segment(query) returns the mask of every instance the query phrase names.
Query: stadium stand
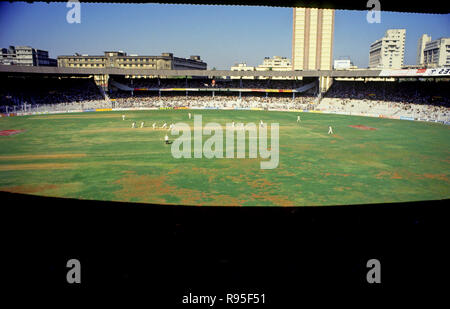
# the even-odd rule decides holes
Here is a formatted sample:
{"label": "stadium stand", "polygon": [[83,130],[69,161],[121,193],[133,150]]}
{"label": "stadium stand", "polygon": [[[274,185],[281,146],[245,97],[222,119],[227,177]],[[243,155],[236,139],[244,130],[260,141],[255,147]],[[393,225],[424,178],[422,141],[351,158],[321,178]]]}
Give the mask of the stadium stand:
{"label": "stadium stand", "polygon": [[[2,76],[0,88],[0,112],[24,111],[24,104],[26,112],[57,112],[89,110],[112,108],[171,108],[184,107],[189,108],[262,109],[285,110],[313,110],[329,113],[336,113],[416,120],[450,122],[449,82],[423,81],[394,82],[378,81],[369,82],[353,81],[335,81],[327,93],[318,96],[316,86],[303,93],[251,91],[212,91],[211,87],[223,87],[241,89],[293,89],[304,86],[307,81],[287,80],[230,80],[195,78],[166,78],[133,79],[118,77],[110,80],[110,93],[104,96],[91,78],[58,78],[44,77]],[[177,91],[170,89],[166,91],[145,91],[138,88],[182,88]],[[113,86],[116,82],[136,91],[126,91]],[[203,88],[209,91],[184,91],[184,88]]]}
{"label": "stadium stand", "polygon": [[137,107],[156,107],[160,108],[167,107],[216,108],[252,108],[265,109],[269,108],[274,109],[307,109],[316,98],[311,96],[298,96],[294,99],[290,96],[274,95],[267,97],[261,94],[245,94],[240,97],[236,95],[224,95],[220,94],[213,97],[209,94],[197,94],[185,96],[175,92],[169,92],[165,93],[159,97],[158,94],[153,95],[149,95],[145,93],[137,93],[133,96],[126,92],[120,92],[110,96],[114,101],[114,108]]}
{"label": "stadium stand", "polygon": [[63,103],[86,103],[90,101],[100,101],[104,99],[95,83],[93,79],[89,78],[53,78],[29,77],[25,78],[21,77],[11,77],[7,78],[2,78],[0,84],[0,105],[19,106],[25,104],[34,106],[41,105],[49,105]]}
{"label": "stadium stand", "polygon": [[316,109],[326,112],[341,112],[347,114],[353,114],[382,115],[388,117],[397,117],[412,118],[422,120],[434,120],[446,122],[450,121],[450,112],[449,89],[446,82],[437,83],[435,82],[366,82],[336,81],[325,95]]}

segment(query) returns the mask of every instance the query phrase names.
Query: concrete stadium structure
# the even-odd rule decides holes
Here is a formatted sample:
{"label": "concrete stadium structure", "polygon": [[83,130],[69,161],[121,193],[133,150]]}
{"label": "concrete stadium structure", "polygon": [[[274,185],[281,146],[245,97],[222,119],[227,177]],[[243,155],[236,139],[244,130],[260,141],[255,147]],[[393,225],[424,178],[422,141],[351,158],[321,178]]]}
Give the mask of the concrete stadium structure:
{"label": "concrete stadium structure", "polygon": [[443,68],[429,69],[389,70],[373,69],[339,70],[316,70],[294,71],[243,71],[221,70],[171,70],[137,69],[105,68],[80,68],[58,67],[36,67],[0,65],[0,73],[14,75],[48,75],[71,76],[93,76],[97,84],[106,90],[108,84],[109,76],[133,76],[138,78],[143,77],[160,77],[164,78],[185,76],[214,78],[241,77],[243,78],[251,76],[256,77],[256,76],[269,78],[276,77],[284,77],[288,78],[303,77],[317,77],[319,81],[319,88],[320,92],[326,92],[331,85],[332,78],[350,78],[359,79],[403,77],[442,77],[446,78],[450,77],[450,70]]}
{"label": "concrete stadium structure", "polygon": [[165,70],[143,69],[100,68],[79,68],[57,67],[35,67],[13,66],[0,65],[0,73],[14,74],[25,74],[56,75],[66,76],[70,75],[79,76],[93,75],[96,83],[107,91],[109,76],[113,75],[143,77],[141,76],[162,77],[189,76],[202,77],[240,77],[244,78],[249,76],[274,77],[317,77],[319,81],[320,92],[326,92],[331,84],[332,77],[378,77],[382,70],[360,70],[336,71],[332,70],[290,71],[242,71],[220,70]]}
{"label": "concrete stadium structure", "polygon": [[98,68],[80,68],[58,67],[32,67],[12,66],[0,65],[0,72],[19,73],[51,74],[68,75],[80,75],[105,74],[114,75],[157,76],[246,76],[262,76],[267,77],[278,76],[293,77],[291,76],[308,77],[370,77],[374,77],[379,76],[381,70],[370,70],[366,69],[345,71],[341,70],[314,70],[292,71],[243,71],[221,70],[165,70],[143,69]]}

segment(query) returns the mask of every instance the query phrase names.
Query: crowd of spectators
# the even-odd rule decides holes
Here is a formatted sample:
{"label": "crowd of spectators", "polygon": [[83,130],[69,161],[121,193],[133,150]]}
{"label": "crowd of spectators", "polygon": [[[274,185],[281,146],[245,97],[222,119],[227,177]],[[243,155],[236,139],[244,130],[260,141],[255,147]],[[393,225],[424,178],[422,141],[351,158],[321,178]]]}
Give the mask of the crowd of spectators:
{"label": "crowd of spectators", "polygon": [[309,96],[298,96],[294,97],[285,95],[275,95],[269,96],[253,94],[242,94],[240,98],[237,94],[217,95],[213,96],[210,94],[194,94],[184,95],[174,92],[168,92],[164,93],[160,96],[157,94],[150,95],[147,93],[137,93],[132,96],[128,93],[124,92],[118,92],[111,95],[112,106],[116,108],[139,107],[170,107],[221,108],[235,108],[288,109],[303,109],[312,108],[312,103],[318,98]]}
{"label": "crowd of spectators", "polygon": [[30,105],[34,106],[64,103],[85,103],[91,101],[105,100],[103,96],[94,82],[92,78],[50,78],[17,77],[15,78],[2,78],[0,84],[0,106],[6,106],[15,107],[26,105]]}
{"label": "crowd of spectators", "polygon": [[242,88],[265,89],[297,89],[306,83],[302,80],[289,80],[267,79],[220,79],[198,78],[136,78],[136,79],[117,77],[113,77],[115,81],[131,88]]}
{"label": "crowd of spectators", "polygon": [[[450,121],[449,82],[375,82],[335,81],[327,93],[320,99],[314,95],[315,88],[306,93],[289,93],[241,92],[207,91],[191,91],[187,92],[173,91],[112,91],[108,97],[103,96],[92,78],[20,77],[3,77],[0,81],[0,112],[25,110],[42,112],[49,111],[62,111],[106,108],[155,107],[153,108],[176,107],[207,108],[249,108],[272,109],[314,109],[331,112],[340,112],[350,114],[365,114],[432,119],[442,121]],[[288,80],[218,80],[213,84],[217,87],[238,88],[241,84],[245,88],[264,88],[291,89],[301,85],[302,81]],[[161,79],[153,78],[151,79],[136,79],[132,82],[135,87],[162,88],[184,88],[188,83],[188,88],[201,87],[202,83],[206,87],[211,87],[212,79]],[[131,83],[131,79],[118,78],[121,83],[126,81]]]}
{"label": "crowd of spectators", "polygon": [[335,81],[325,96],[330,98],[353,99],[361,99],[371,101],[397,102],[407,104],[423,104],[450,107],[450,90],[448,82],[377,82],[373,81],[371,82]]}
{"label": "crowd of spectators", "polygon": [[434,82],[371,82],[364,83],[360,82],[335,81],[320,103],[317,107],[319,110],[337,112],[367,114],[377,114],[387,116],[392,116],[416,118],[421,119],[430,119],[444,121],[450,121],[450,111],[449,90],[447,82],[438,83]]}

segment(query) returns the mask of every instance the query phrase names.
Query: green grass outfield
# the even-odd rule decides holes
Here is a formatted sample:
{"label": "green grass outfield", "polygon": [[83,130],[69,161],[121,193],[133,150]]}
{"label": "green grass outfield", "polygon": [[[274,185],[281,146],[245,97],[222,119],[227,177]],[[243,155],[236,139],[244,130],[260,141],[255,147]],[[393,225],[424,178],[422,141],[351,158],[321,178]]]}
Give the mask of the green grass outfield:
{"label": "green grass outfield", "polygon": [[[0,130],[18,129],[26,131],[12,136],[0,136],[0,190],[48,196],[103,200],[154,203],[159,204],[265,206],[338,205],[443,199],[450,197],[450,127],[441,124],[351,116],[310,113],[301,113],[302,123],[296,124],[297,112],[191,110],[191,113],[203,115],[203,125],[210,121],[224,124],[232,121],[258,124],[260,119],[267,123],[280,123],[279,167],[268,171],[260,169],[260,158],[254,159],[174,159],[171,154],[171,146],[163,144],[164,130],[152,131],[151,124],[156,120],[160,126],[164,120],[168,123],[185,122],[193,126],[193,120],[188,120],[188,110],[156,110],[151,111],[97,112],[0,118]],[[130,128],[134,119],[138,124],[145,120],[147,128]],[[377,130],[359,130],[348,125],[364,125]],[[332,125],[335,135],[327,135],[328,125]],[[121,117],[122,113],[128,117],[124,122]]]}

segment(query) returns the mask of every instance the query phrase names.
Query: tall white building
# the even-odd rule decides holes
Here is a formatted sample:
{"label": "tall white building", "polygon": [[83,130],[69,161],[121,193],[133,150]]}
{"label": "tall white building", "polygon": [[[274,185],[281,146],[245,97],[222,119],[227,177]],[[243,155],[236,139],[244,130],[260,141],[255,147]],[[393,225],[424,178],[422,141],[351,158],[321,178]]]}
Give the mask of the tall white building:
{"label": "tall white building", "polygon": [[385,36],[371,44],[369,54],[369,68],[390,68],[399,69],[403,66],[405,45],[406,29],[390,29],[386,31]]}
{"label": "tall white building", "polygon": [[293,9],[293,28],[292,51],[292,64],[293,70],[332,70],[332,57],[334,29],[334,9],[303,8],[298,7]]}
{"label": "tall white building", "polygon": [[450,67],[450,38],[441,38],[436,40],[426,43],[423,54],[424,58],[424,62],[425,66],[430,67]]}
{"label": "tall white building", "polygon": [[417,54],[416,64],[419,65],[423,65],[424,63],[424,53],[425,45],[429,42],[431,41],[431,36],[426,35],[428,34],[423,34],[419,39],[418,41]]}
{"label": "tall white building", "polygon": [[[292,66],[292,70],[332,70],[334,28],[335,12],[333,9],[327,9],[307,8],[295,7],[293,11]],[[328,90],[332,82],[331,76],[321,76],[319,79],[319,86],[320,92],[324,92]]]}

